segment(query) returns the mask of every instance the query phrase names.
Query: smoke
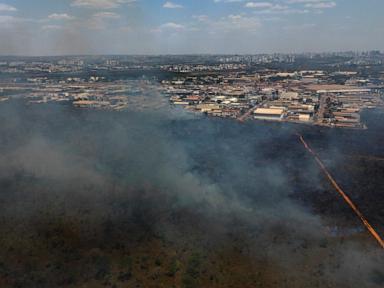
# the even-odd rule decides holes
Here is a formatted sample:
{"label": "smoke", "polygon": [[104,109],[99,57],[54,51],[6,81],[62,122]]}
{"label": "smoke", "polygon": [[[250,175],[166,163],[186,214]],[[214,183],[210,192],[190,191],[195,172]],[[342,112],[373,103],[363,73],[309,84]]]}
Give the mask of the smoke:
{"label": "smoke", "polygon": [[229,277],[216,269],[234,257],[231,269],[242,263],[250,263],[244,269],[256,277],[262,287],[381,287],[383,280],[381,253],[370,238],[363,233],[355,233],[350,236],[335,237],[327,232],[328,223],[344,222],[344,218],[328,219],[314,213],[310,203],[303,205],[310,194],[322,189],[329,189],[310,158],[303,157],[303,152],[293,133],[296,126],[242,124],[229,120],[219,120],[185,116],[166,111],[120,112],[74,110],[69,106],[52,105],[26,106],[21,103],[11,102],[0,105],[0,212],[1,245],[0,260],[0,282],[10,286],[29,287],[78,286],[88,282],[100,272],[91,270],[100,263],[94,257],[108,259],[109,267],[115,267],[117,261],[127,253],[150,253],[152,245],[160,245],[152,254],[163,251],[165,259],[174,253],[182,259],[192,251],[199,251],[207,257],[207,263],[219,255],[227,255],[215,265],[207,266],[218,277]]}

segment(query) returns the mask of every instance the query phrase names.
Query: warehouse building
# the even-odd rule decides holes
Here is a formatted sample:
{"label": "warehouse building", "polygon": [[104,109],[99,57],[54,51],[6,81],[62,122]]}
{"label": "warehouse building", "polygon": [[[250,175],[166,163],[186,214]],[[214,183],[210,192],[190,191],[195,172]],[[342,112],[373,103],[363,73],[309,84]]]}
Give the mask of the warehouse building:
{"label": "warehouse building", "polygon": [[265,120],[280,121],[284,118],[285,110],[282,108],[257,108],[254,112],[254,118],[258,120]]}

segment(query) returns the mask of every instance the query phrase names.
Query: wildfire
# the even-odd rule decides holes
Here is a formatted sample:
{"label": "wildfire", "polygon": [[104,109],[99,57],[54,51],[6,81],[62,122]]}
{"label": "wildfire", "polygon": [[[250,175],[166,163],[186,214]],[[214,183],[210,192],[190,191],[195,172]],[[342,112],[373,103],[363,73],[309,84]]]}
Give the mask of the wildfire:
{"label": "wildfire", "polygon": [[315,159],[319,166],[338,193],[342,196],[346,203],[348,204],[361,220],[366,228],[377,241],[382,248],[384,248],[384,241],[371,225],[365,217],[349,197],[340,187],[329,172],[319,157],[310,147],[306,142],[301,134],[297,134],[301,142],[304,146],[311,154]]}

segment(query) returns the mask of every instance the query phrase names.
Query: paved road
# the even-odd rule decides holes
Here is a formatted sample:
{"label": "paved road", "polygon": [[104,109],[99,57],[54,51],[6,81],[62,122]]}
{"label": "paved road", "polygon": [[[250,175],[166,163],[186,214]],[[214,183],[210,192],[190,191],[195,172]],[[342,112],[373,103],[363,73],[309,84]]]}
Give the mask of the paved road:
{"label": "paved road", "polygon": [[244,114],[239,117],[238,118],[237,120],[241,122],[244,122],[258,107],[259,106],[254,106],[256,107],[253,107],[250,109]]}

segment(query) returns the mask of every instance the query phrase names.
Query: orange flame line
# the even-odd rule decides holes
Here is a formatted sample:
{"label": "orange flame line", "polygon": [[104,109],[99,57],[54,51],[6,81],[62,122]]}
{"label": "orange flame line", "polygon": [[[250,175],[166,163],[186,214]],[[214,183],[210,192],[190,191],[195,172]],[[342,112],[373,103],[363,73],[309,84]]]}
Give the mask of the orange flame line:
{"label": "orange flame line", "polygon": [[370,224],[363,214],[360,211],[357,207],[348,196],[340,187],[329,172],[319,157],[310,147],[306,142],[301,134],[297,134],[301,142],[304,146],[312,155],[315,159],[319,166],[338,193],[342,196],[345,201],[353,210],[361,220],[366,228],[377,241],[382,248],[384,248],[384,241],[380,236]]}

